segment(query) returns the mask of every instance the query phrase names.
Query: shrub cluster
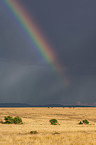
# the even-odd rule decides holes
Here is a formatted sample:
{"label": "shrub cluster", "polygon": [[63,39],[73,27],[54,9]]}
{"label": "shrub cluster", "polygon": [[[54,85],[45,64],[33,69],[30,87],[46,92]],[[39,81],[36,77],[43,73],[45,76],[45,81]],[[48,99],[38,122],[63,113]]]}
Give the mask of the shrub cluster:
{"label": "shrub cluster", "polygon": [[4,117],[5,123],[2,119],[0,122],[0,123],[5,124],[23,124],[22,119],[19,117],[18,116],[14,118],[11,116],[6,116]]}
{"label": "shrub cluster", "polygon": [[30,131],[30,134],[37,134],[39,133],[35,130],[36,131]]}
{"label": "shrub cluster", "polygon": [[79,124],[89,124],[89,121],[85,119],[86,120],[84,120],[81,122],[80,120]]}
{"label": "shrub cluster", "polygon": [[59,124],[57,120],[56,119],[52,119],[48,121],[52,124],[50,125],[55,125]]}

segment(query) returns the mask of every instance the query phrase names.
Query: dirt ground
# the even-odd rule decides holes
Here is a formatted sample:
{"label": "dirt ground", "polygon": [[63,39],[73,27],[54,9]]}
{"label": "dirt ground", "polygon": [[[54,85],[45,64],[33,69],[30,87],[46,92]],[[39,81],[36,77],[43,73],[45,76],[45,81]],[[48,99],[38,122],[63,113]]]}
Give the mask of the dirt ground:
{"label": "dirt ground", "polygon": [[[13,117],[17,116],[21,117],[23,121],[23,125],[7,124],[1,124],[0,122],[0,145],[96,145],[96,108],[90,108],[92,107],[86,108],[60,108],[56,108],[52,107],[54,108],[0,108],[0,119],[4,119],[4,116],[8,116],[9,115]],[[51,125],[49,121],[51,119],[57,119],[60,125]],[[87,124],[79,125],[78,123],[86,118],[89,122],[88,126]],[[36,131],[39,133],[35,134],[31,134],[30,132],[32,131]]]}

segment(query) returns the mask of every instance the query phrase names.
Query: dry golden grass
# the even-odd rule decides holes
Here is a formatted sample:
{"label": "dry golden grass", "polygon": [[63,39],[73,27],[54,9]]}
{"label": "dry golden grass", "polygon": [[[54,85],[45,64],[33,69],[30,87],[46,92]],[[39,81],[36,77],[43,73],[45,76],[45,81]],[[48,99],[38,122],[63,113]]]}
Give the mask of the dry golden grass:
{"label": "dry golden grass", "polygon": [[[0,124],[0,145],[96,145],[96,108],[0,108],[0,119],[1,119],[5,118],[3,117],[9,115],[15,117],[13,116],[17,116],[21,117],[24,123],[23,125],[7,124]],[[49,120],[54,118],[57,119],[60,124],[61,125],[50,125],[50,124]],[[82,120],[87,119],[88,120],[90,124],[88,125],[79,125],[78,122]],[[36,131],[34,130],[38,131],[38,134],[30,134],[30,131]]]}

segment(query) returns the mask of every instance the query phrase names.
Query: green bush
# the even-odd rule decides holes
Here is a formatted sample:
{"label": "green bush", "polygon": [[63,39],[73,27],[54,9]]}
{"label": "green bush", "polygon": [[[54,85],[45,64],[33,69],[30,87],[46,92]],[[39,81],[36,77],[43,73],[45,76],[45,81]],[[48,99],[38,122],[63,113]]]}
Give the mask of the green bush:
{"label": "green bush", "polygon": [[8,124],[13,124],[14,122],[14,118],[10,116],[5,116],[4,118],[5,122],[3,123]]}
{"label": "green bush", "polygon": [[21,118],[17,116],[17,117],[14,118],[14,123],[17,124],[23,124],[22,119]]}
{"label": "green bush", "polygon": [[80,120],[79,124],[83,124]]}
{"label": "green bush", "polygon": [[4,117],[5,123],[2,119],[0,122],[0,123],[5,124],[23,124],[22,119],[19,117],[18,116],[14,118],[10,116],[6,116]]}
{"label": "green bush", "polygon": [[89,124],[89,121],[85,119],[85,120],[79,122],[79,124]]}
{"label": "green bush", "polygon": [[89,124],[88,120],[84,119],[86,120],[83,120],[84,125],[85,124]]}
{"label": "green bush", "polygon": [[50,125],[55,125],[59,124],[57,120],[56,119],[52,119],[48,121],[52,124]]}
{"label": "green bush", "polygon": [[35,134],[39,133],[35,130],[36,131],[30,131],[30,134]]}

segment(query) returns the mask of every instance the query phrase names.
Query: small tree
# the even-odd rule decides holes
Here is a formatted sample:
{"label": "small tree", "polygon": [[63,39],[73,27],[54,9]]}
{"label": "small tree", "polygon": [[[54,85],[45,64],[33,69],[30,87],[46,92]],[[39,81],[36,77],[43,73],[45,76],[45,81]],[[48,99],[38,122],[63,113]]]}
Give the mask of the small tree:
{"label": "small tree", "polygon": [[17,124],[23,124],[22,119],[21,118],[17,116],[17,117],[14,118],[14,123]]}

